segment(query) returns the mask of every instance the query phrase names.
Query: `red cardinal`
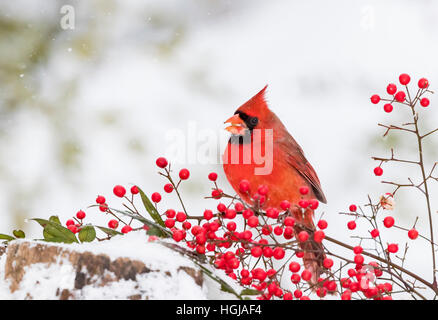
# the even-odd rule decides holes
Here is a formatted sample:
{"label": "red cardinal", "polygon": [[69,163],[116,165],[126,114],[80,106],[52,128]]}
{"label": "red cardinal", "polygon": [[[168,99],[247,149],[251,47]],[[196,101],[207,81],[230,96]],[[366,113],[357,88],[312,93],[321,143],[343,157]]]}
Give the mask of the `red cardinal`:
{"label": "red cardinal", "polygon": [[[280,204],[284,199],[292,203],[291,210],[296,221],[295,233],[305,230],[310,233],[309,239],[313,239],[313,232],[315,228],[313,221],[313,211],[309,207],[303,215],[302,210],[297,210],[299,201],[303,199],[316,199],[326,204],[326,199],[321,188],[320,182],[313,168],[305,157],[302,149],[289,133],[280,120],[268,107],[264,97],[266,85],[262,90],[239,108],[232,117],[225,122],[231,125],[225,129],[232,133],[223,157],[223,167],[228,180],[233,188],[245,202],[251,205],[256,194],[259,186],[266,186],[269,191],[264,203],[264,208],[272,207],[280,209]],[[313,275],[310,282],[315,284],[322,270],[322,264],[324,257],[322,244],[310,240],[300,244],[304,254],[303,260],[305,267],[311,271]],[[241,192],[239,186],[242,180],[247,180],[251,186],[249,192]],[[261,150],[266,163],[261,163],[260,155],[256,158],[256,150]],[[300,187],[308,187],[309,192],[304,196],[299,192]]]}

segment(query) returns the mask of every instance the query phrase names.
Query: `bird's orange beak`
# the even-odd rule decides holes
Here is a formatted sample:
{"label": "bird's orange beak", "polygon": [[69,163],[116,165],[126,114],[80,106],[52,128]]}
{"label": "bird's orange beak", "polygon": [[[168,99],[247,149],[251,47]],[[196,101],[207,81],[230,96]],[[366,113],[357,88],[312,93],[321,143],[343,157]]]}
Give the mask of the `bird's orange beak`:
{"label": "bird's orange beak", "polygon": [[236,114],[230,118],[226,121],[224,122],[225,124],[229,123],[231,125],[227,127],[224,129],[226,130],[233,134],[238,135],[242,135],[245,130],[247,127],[243,120],[239,117],[239,114]]}

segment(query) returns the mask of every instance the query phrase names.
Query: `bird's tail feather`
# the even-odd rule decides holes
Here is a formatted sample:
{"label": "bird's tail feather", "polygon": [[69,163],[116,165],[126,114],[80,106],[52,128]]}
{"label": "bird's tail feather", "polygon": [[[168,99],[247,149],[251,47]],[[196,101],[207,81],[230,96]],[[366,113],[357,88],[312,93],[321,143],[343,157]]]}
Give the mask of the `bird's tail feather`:
{"label": "bird's tail feather", "polygon": [[302,231],[305,231],[309,233],[309,238],[307,241],[298,243],[301,249],[302,249],[304,254],[303,259],[304,267],[312,273],[312,277],[309,281],[310,285],[316,289],[318,285],[318,280],[324,271],[323,262],[325,258],[324,249],[321,243],[314,241],[313,235],[316,230],[313,220],[313,210],[307,208],[303,214],[302,210],[297,208],[297,209],[292,211],[296,221],[294,229],[296,235],[297,234]]}

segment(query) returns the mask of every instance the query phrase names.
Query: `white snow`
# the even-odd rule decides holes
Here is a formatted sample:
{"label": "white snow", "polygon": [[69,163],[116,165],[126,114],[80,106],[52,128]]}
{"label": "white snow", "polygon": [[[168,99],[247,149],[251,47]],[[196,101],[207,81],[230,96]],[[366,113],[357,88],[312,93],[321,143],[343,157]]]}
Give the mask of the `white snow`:
{"label": "white snow", "polygon": [[[87,285],[80,290],[74,289],[76,270],[67,259],[59,259],[56,264],[37,263],[26,267],[26,271],[18,290],[11,294],[9,288],[9,282],[4,280],[4,266],[6,258],[6,253],[0,259],[0,299],[29,299],[28,292],[35,299],[58,299],[57,290],[67,289],[74,293],[77,298],[84,299],[127,299],[130,295],[141,294],[142,298],[153,299],[233,299],[232,295],[220,291],[219,284],[206,276],[202,287],[196,284],[193,278],[178,268],[185,267],[199,269],[191,260],[157,242],[150,242],[144,232],[132,232],[124,236],[116,237],[109,241],[96,242],[83,244],[49,244],[66,249],[79,252],[91,252],[95,254],[106,254],[113,260],[124,257],[144,262],[146,266],[152,270],[159,270],[159,272],[151,272],[137,275],[136,281],[128,280],[120,280],[101,287],[97,285]],[[46,242],[36,241],[32,244],[47,244]],[[15,242],[26,241],[24,240],[16,240]]]}

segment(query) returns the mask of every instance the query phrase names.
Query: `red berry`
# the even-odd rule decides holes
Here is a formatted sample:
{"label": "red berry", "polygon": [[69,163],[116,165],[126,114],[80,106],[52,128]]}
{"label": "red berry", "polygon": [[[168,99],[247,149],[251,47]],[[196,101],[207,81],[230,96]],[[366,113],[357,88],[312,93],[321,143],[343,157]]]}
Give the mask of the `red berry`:
{"label": "red berry", "polygon": [[388,247],[388,252],[392,253],[396,253],[398,250],[398,245],[396,244],[389,244]]}
{"label": "red berry", "polygon": [[349,210],[352,212],[356,212],[357,210],[357,206],[353,204],[349,206]]}
{"label": "red berry", "polygon": [[286,217],[284,220],[284,225],[286,226],[293,227],[295,223],[295,219],[292,217]]}
{"label": "red berry", "polygon": [[166,212],[167,219],[168,218],[174,218],[176,214],[175,210],[171,209],[168,209]]}
{"label": "red berry", "polygon": [[354,258],[354,262],[359,265],[362,265],[364,261],[364,257],[360,254],[356,254]]}
{"label": "red berry", "polygon": [[289,270],[294,273],[298,272],[299,271],[301,267],[299,263],[295,262],[291,262],[289,265]]}
{"label": "red berry", "polygon": [[289,209],[291,205],[289,201],[285,200],[283,200],[280,204],[281,209],[285,211]]}
{"label": "red berry", "polygon": [[259,247],[253,247],[251,250],[251,255],[256,258],[260,257],[262,254],[262,249]]}
{"label": "red berry", "polygon": [[418,82],[418,87],[422,89],[426,89],[429,85],[429,81],[425,78],[421,78]]}
{"label": "red berry", "polygon": [[131,231],[132,231],[132,227],[128,225],[125,225],[121,230],[121,232],[125,234]]}
{"label": "red berry", "polygon": [[185,213],[183,212],[178,212],[176,215],[176,219],[178,222],[182,222],[186,220],[187,217]]}
{"label": "red berry", "polygon": [[293,274],[292,274],[291,278],[291,282],[295,284],[298,284],[301,280],[301,278],[299,274],[295,273]]}
{"label": "red berry", "polygon": [[404,102],[406,97],[406,94],[402,91],[398,91],[400,92],[397,92],[395,96],[395,100],[397,100],[399,102]]}
{"label": "red berry", "polygon": [[245,230],[247,231],[242,232],[242,239],[247,240],[249,241],[252,237],[252,232],[249,230]]}
{"label": "red berry", "polygon": [[254,216],[250,217],[247,221],[248,225],[253,228],[255,228],[259,223],[258,217]]}
{"label": "red berry", "polygon": [[185,221],[182,225],[183,228],[187,230],[191,228],[192,225],[191,224],[189,221]]}
{"label": "red berry", "polygon": [[310,189],[306,186],[303,186],[299,188],[299,191],[301,195],[305,195],[308,194],[309,190]]}
{"label": "red berry", "polygon": [[301,275],[301,276],[303,280],[308,281],[310,280],[312,276],[312,272],[306,269],[307,270],[304,270]]}
{"label": "red berry", "polygon": [[178,242],[184,239],[186,234],[185,235],[185,231],[179,230],[175,230],[177,231],[173,232],[173,239],[177,242]]}
{"label": "red berry", "polygon": [[272,226],[268,225],[264,225],[262,228],[262,232],[264,235],[268,235],[272,233]]}
{"label": "red berry", "polygon": [[301,242],[304,242],[308,240],[309,236],[309,235],[306,231],[303,231],[299,232],[298,236],[298,240]]}
{"label": "red berry", "polygon": [[100,204],[104,204],[106,200],[105,197],[99,195],[98,197],[97,195],[96,202],[96,203]]}
{"label": "red berry", "polygon": [[198,244],[202,245],[206,243],[207,239],[205,235],[202,233],[198,233],[200,234],[197,234],[195,238],[197,243]]}
{"label": "red berry", "polygon": [[161,200],[161,195],[157,192],[153,193],[151,196],[151,200],[155,203],[159,203]]}
{"label": "red berry", "polygon": [[186,180],[190,177],[190,173],[188,169],[181,169],[179,173],[179,176],[181,180]]}
{"label": "red berry", "polygon": [[374,238],[378,237],[380,233],[378,229],[374,229],[370,232],[372,237]]}
{"label": "red berry", "polygon": [[387,89],[387,93],[391,95],[395,94],[395,93],[397,89],[396,85],[391,83],[392,84],[388,84]]}
{"label": "red berry", "polygon": [[370,97],[372,103],[375,104],[379,103],[380,101],[380,96],[376,94],[374,95],[372,95],[371,98]]}
{"label": "red berry", "polygon": [[309,201],[308,199],[309,205],[309,207],[314,210],[316,210],[317,209],[319,205],[319,201],[315,199],[310,199]]}
{"label": "red berry", "polygon": [[283,230],[280,226],[276,226],[273,231],[274,231],[274,234],[278,236],[282,235],[283,234]]}
{"label": "red berry", "polygon": [[299,299],[300,298],[301,298],[303,293],[302,292],[302,291],[298,289],[294,291],[294,296]]}
{"label": "red berry", "polygon": [[85,218],[86,215],[84,211],[81,210],[76,213],[76,217],[81,220]]}
{"label": "red berry", "polygon": [[273,250],[269,247],[264,247],[263,250],[263,256],[267,258],[268,258],[272,257],[273,253]]}
{"label": "red berry", "polygon": [[306,200],[303,199],[299,201],[298,204],[301,208],[307,208],[309,206],[309,202]]}
{"label": "red berry", "polygon": [[392,112],[393,111],[393,107],[392,105],[388,103],[389,104],[385,104],[384,107],[384,111],[388,113]]}
{"label": "red berry", "polygon": [[327,293],[327,289],[324,287],[319,287],[321,288],[317,288],[316,293],[320,298],[325,297]]}
{"label": "red berry", "polygon": [[263,269],[259,268],[255,268],[257,269],[253,269],[252,274],[253,278],[254,278],[260,281],[261,282],[265,280],[267,276],[266,272]]}
{"label": "red berry", "polygon": [[161,157],[156,160],[156,165],[161,168],[163,168],[167,167],[168,163],[167,159],[163,157]]}
{"label": "red berry", "polygon": [[239,184],[239,188],[240,192],[244,193],[248,192],[250,188],[250,184],[249,181],[245,180],[241,180]]}
{"label": "red berry", "polygon": [[326,229],[328,225],[327,221],[322,219],[318,221],[317,226],[322,230]]}
{"label": "red berry", "polygon": [[293,238],[294,234],[294,231],[292,227],[285,227],[284,230],[284,238],[288,240],[292,238]]}
{"label": "red berry", "polygon": [[132,186],[130,190],[133,195],[140,193],[139,192],[139,188],[136,186]]}
{"label": "red berry", "polygon": [[236,227],[236,223],[232,221],[230,222],[228,222],[227,227],[228,230],[231,231],[235,231],[237,226]]}
{"label": "red berry", "polygon": [[351,291],[347,290],[348,291],[344,291],[341,296],[341,300],[351,300]]}
{"label": "red berry", "polygon": [[430,104],[430,100],[427,98],[422,98],[420,101],[421,106],[426,107]]}
{"label": "red berry", "polygon": [[224,205],[226,204],[220,203],[219,203],[217,207],[217,209],[219,212],[224,213],[227,209],[228,208]]}
{"label": "red berry", "polygon": [[223,191],[220,189],[216,189],[212,191],[212,194],[211,194],[214,199],[220,199],[222,195]]}
{"label": "red berry", "polygon": [[75,221],[71,219],[70,219],[66,221],[66,225],[67,227],[71,225],[74,225],[75,223]]}
{"label": "red berry", "polygon": [[265,196],[268,194],[269,190],[267,186],[263,185],[262,185],[258,187],[258,191],[256,192],[260,195]]}
{"label": "red berry", "polygon": [[172,192],[174,188],[172,184],[169,183],[164,186],[164,190],[166,193],[170,193]]}
{"label": "red berry", "polygon": [[323,265],[326,269],[330,269],[333,265],[334,264],[333,260],[329,258],[325,258],[323,261]]}
{"label": "red berry", "polygon": [[99,208],[100,211],[105,212],[108,210],[108,205],[105,203],[104,203],[100,205]]}
{"label": "red berry", "polygon": [[126,194],[126,190],[123,186],[119,185],[116,185],[113,190],[113,193],[118,197],[122,197]]}
{"label": "red berry", "polygon": [[206,220],[209,220],[213,218],[213,213],[212,211],[207,209],[208,210],[205,210],[203,215]]}
{"label": "red berry", "polygon": [[296,255],[298,258],[303,258],[304,256],[304,252],[302,251],[298,251],[297,250]]}
{"label": "red berry", "polygon": [[353,252],[356,254],[361,254],[363,252],[363,248],[360,246],[356,246],[353,248]]}
{"label": "red berry", "polygon": [[383,169],[381,167],[378,167],[374,168],[374,174],[377,176],[381,176],[383,173]]}
{"label": "red berry", "polygon": [[225,213],[225,218],[229,219],[233,219],[235,218],[237,214],[235,210],[233,209],[227,209]]}
{"label": "red berry", "polygon": [[205,252],[206,250],[204,245],[197,245],[196,248],[197,253],[200,254],[205,254]]}
{"label": "red berry", "polygon": [[244,209],[244,207],[242,203],[238,202],[235,204],[235,210],[238,212],[242,212]]}
{"label": "red berry", "polygon": [[410,231],[409,229],[408,235],[410,239],[415,240],[418,236],[419,234],[417,230],[415,229],[411,229]]}
{"label": "red berry", "polygon": [[399,80],[402,85],[407,85],[410,81],[410,76],[408,74],[404,73],[399,76]]}
{"label": "red berry", "polygon": [[217,173],[213,172],[209,174],[208,177],[209,180],[214,182],[216,181],[218,177]]}
{"label": "red berry", "polygon": [[78,232],[78,227],[77,229],[76,225],[72,224],[73,225],[68,225],[67,227],[71,232],[76,233]]}
{"label": "red berry", "polygon": [[266,211],[266,216],[273,219],[277,219],[279,215],[279,210],[275,208],[268,208]]}
{"label": "red berry", "polygon": [[335,291],[337,286],[335,281],[328,281],[326,285],[327,290],[333,292]]}
{"label": "red berry", "polygon": [[166,227],[169,228],[173,228],[175,225],[175,220],[170,218],[166,219],[164,222]]}
{"label": "red berry", "polygon": [[248,209],[247,209],[243,211],[242,214],[243,218],[246,219],[250,219],[248,218],[254,215],[254,214],[252,210]]}
{"label": "red berry", "polygon": [[284,249],[280,247],[276,247],[273,251],[273,257],[278,260],[279,260],[283,259],[285,255],[285,251]]}
{"label": "red berry", "polygon": [[283,295],[283,300],[292,300],[293,298],[292,293],[288,292]]}
{"label": "red berry", "polygon": [[116,229],[118,227],[119,223],[117,220],[113,219],[108,222],[108,227],[112,229]]}
{"label": "red berry", "polygon": [[384,224],[384,225],[386,228],[390,228],[394,225],[395,221],[393,217],[389,216],[387,217],[383,220]]}
{"label": "red berry", "polygon": [[356,228],[356,222],[354,221],[349,221],[347,224],[348,229],[353,230]]}
{"label": "red berry", "polygon": [[322,242],[325,237],[325,233],[323,231],[319,230],[318,230],[314,232],[314,238],[315,242],[320,243]]}
{"label": "red berry", "polygon": [[242,277],[243,278],[247,278],[249,275],[249,271],[246,269],[242,269],[240,272],[240,273]]}

